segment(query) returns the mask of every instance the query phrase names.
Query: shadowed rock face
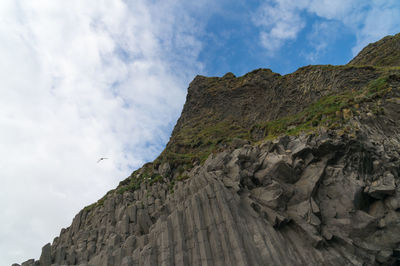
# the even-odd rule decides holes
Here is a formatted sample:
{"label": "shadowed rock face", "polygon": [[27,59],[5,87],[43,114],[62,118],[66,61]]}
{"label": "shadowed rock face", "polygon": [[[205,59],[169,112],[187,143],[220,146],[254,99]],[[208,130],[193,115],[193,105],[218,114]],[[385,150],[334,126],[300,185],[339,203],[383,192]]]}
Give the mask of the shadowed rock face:
{"label": "shadowed rock face", "polygon": [[221,78],[196,77],[189,87],[186,104],[165,150],[156,161],[145,165],[96,203],[79,212],[69,228],[62,230],[52,243],[44,246],[39,261],[29,260],[21,265],[128,265],[391,265],[400,262],[400,71],[394,68],[346,66],[308,66],[284,77],[267,70],[257,70],[238,78],[229,73]]}
{"label": "shadowed rock face", "polygon": [[[371,82],[391,71],[396,73],[396,70],[389,70],[366,66],[309,66],[301,68],[294,73],[282,76],[267,69],[259,69],[237,78],[232,74],[228,74],[221,78],[208,78],[198,75],[190,84],[185,105],[165,150],[155,162],[155,164],[167,162],[173,167],[180,165],[188,165],[192,166],[194,162],[203,162],[212,151],[220,151],[231,145],[233,140],[240,139],[255,141],[278,136],[277,132],[270,134],[269,131],[276,131],[278,126],[284,135],[286,129],[290,127],[297,127],[303,124],[307,127],[311,120],[322,120],[316,113],[324,117],[333,115],[320,110],[306,110],[310,105],[321,99],[324,101],[333,95],[351,91],[358,91],[369,86]],[[285,125],[279,125],[271,130],[267,129],[265,124],[270,121],[284,122]],[[303,118],[299,117],[291,124],[284,121],[302,113],[309,112],[303,115],[311,117]],[[325,121],[334,119],[326,117]],[[337,98],[338,102],[343,100]]]}

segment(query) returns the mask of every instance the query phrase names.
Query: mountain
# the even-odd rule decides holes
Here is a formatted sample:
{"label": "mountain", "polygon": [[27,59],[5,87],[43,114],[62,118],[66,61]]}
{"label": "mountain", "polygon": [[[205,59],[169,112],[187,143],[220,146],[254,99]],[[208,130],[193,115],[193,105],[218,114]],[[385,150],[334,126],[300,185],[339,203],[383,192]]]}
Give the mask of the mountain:
{"label": "mountain", "polygon": [[381,67],[390,66],[400,66],[400,33],[393,36],[387,36],[375,43],[370,44],[366,47],[353,59],[348,63],[354,65],[364,65],[383,66]]}
{"label": "mountain", "polygon": [[228,73],[222,77],[197,76],[189,85],[186,103],[165,149],[156,160],[135,171],[97,202],[81,210],[74,218],[71,226],[62,230],[52,243],[44,246],[39,260],[25,261],[22,266],[39,265],[122,265],[126,266],[139,265],[394,265],[400,262],[400,67],[398,59],[400,40],[396,34],[369,45],[347,65],[340,66],[324,65],[303,67],[293,73],[283,76],[268,69],[258,69],[240,77]]}

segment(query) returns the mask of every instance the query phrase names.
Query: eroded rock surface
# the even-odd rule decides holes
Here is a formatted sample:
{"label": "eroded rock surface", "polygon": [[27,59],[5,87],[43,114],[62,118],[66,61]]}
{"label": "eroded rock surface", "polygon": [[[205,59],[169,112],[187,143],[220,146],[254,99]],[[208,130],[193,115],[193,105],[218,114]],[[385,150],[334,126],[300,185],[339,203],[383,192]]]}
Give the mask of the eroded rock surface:
{"label": "eroded rock surface", "polygon": [[[79,265],[83,266],[140,265],[396,265],[400,260],[400,77],[398,70],[369,67],[343,67],[319,66],[305,68],[283,77],[268,70],[258,70],[237,79],[231,73],[219,78],[198,77],[192,82],[185,107],[161,160],[143,166],[98,202],[85,208],[76,215],[70,227],[63,229],[53,242],[44,246],[39,260],[27,260],[22,266],[40,266]],[[203,122],[212,127],[223,121],[237,125],[212,131],[200,127]],[[253,123],[269,122],[276,118],[290,120],[292,124],[285,124],[281,121],[259,127]],[[304,109],[318,99],[324,99],[311,109]],[[289,134],[270,135],[275,132],[282,133],[282,124]],[[236,130],[240,127],[239,136],[232,136],[230,130]],[[334,95],[345,90],[356,93]],[[209,155],[202,160],[196,153]],[[298,131],[292,132],[297,128],[305,128],[307,132]],[[300,114],[293,119],[284,115]],[[322,124],[333,118],[334,123]]]}
{"label": "eroded rock surface", "polygon": [[[89,211],[83,210],[75,217],[71,227],[62,231],[52,244],[44,246],[39,265],[72,265],[305,265],[373,265],[379,263],[391,264],[396,261],[399,250],[400,225],[399,154],[400,147],[398,138],[383,147],[384,138],[374,139],[370,136],[361,136],[356,139],[336,136],[328,139],[313,135],[304,135],[299,137],[286,137],[256,145],[246,145],[233,151],[210,155],[204,165],[195,167],[188,173],[189,179],[176,183],[173,194],[169,192],[166,184],[157,183],[150,187],[144,185],[137,191],[114,194],[106,199],[104,205]],[[31,261],[22,265],[36,265]]]}

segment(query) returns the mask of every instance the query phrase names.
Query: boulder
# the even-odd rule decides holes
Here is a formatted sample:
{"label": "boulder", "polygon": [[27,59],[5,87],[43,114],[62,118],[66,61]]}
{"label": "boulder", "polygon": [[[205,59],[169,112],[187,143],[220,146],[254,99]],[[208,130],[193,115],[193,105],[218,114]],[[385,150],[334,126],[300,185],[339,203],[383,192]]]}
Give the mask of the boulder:
{"label": "boulder", "polygon": [[382,199],[387,196],[390,195],[394,195],[395,193],[396,187],[394,175],[390,173],[386,173],[383,177],[378,179],[378,180],[373,181],[370,185],[365,188],[364,192],[365,192],[372,197],[378,199]]}

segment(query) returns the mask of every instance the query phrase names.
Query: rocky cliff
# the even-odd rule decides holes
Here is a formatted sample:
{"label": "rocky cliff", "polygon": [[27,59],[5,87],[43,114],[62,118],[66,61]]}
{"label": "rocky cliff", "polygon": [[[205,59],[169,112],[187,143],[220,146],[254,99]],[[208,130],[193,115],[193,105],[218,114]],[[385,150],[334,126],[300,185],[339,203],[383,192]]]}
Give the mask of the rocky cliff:
{"label": "rocky cliff", "polygon": [[400,263],[400,71],[399,62],[388,57],[398,54],[400,41],[397,34],[368,46],[346,66],[309,66],[301,68],[294,73],[282,76],[267,69],[258,69],[239,78],[230,73],[220,78],[196,77],[189,86],[187,99],[180,118],[164,151],[154,162],[144,165],[97,202],[86,207],[77,214],[70,227],[62,230],[52,243],[44,246],[39,260],[29,260],[21,265],[82,265],[89,266],[105,265],[389,265]]}
{"label": "rocky cliff", "polygon": [[375,43],[370,44],[366,47],[353,59],[348,63],[355,65],[362,65],[387,66],[400,66],[400,33],[393,36],[387,36],[379,41]]}

